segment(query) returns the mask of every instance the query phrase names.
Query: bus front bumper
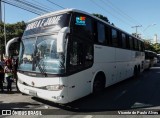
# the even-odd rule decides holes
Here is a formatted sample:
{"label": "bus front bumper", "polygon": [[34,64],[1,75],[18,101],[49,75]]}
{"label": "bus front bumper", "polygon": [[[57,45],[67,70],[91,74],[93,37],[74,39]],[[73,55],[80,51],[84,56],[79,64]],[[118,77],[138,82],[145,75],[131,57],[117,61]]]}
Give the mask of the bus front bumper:
{"label": "bus front bumper", "polygon": [[18,82],[18,87],[21,92],[32,96],[40,98],[51,101],[51,102],[60,103],[64,104],[69,102],[67,98],[67,88],[65,88],[62,90],[57,91],[53,91],[45,90],[29,86],[27,86],[23,84]]}

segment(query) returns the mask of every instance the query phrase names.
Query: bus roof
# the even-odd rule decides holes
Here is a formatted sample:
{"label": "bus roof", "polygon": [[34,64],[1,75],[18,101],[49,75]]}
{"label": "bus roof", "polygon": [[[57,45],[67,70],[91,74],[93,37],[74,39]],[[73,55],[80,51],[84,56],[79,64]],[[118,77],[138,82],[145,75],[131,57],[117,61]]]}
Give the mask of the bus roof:
{"label": "bus roof", "polygon": [[[71,9],[65,9],[61,10],[48,13],[45,14],[37,17],[28,21],[28,23],[32,22],[36,20],[51,16],[65,13],[71,12],[75,12],[82,13],[94,18],[95,19],[96,19],[104,23],[108,24],[108,25],[117,29],[135,38],[136,38],[136,37],[119,28],[110,24],[107,22],[91,14],[84,11],[73,8],[69,8]],[[137,39],[143,41],[139,38],[137,38]]]}
{"label": "bus roof", "polygon": [[71,8],[72,9],[67,9],[56,11],[55,11],[48,13],[42,15],[28,21],[30,22],[43,18],[54,15],[65,13],[73,11],[87,14],[87,12],[83,12],[83,11],[77,9]]}

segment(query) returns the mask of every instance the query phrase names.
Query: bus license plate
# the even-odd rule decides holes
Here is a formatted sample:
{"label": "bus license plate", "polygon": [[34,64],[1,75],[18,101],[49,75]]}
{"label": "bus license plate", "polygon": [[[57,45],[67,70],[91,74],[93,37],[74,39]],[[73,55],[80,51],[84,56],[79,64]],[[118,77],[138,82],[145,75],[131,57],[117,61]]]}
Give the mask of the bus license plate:
{"label": "bus license plate", "polygon": [[37,92],[35,91],[29,90],[29,94],[32,96],[36,96],[35,97],[37,96]]}

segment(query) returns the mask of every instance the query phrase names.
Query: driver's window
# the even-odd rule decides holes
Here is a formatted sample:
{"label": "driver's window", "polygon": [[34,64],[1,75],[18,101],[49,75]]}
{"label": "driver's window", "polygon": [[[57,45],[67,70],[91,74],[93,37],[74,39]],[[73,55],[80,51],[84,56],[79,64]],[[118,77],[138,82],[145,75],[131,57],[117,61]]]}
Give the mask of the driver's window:
{"label": "driver's window", "polygon": [[93,45],[88,42],[83,42],[78,40],[76,41],[77,40],[73,41],[70,43],[70,47],[69,56],[70,56],[69,63],[69,71],[72,72],[73,72],[87,68],[91,66],[92,66],[93,62]]}

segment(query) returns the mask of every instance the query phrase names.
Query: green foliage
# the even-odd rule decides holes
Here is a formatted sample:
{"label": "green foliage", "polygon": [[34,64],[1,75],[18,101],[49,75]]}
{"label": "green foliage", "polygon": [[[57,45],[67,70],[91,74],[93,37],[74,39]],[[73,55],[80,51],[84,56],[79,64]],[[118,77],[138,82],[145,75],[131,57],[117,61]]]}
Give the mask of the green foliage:
{"label": "green foliage", "polygon": [[160,44],[158,43],[154,43],[156,44],[152,44],[152,46],[155,51],[155,52],[160,53]]}
{"label": "green foliage", "polygon": [[[11,39],[15,37],[21,37],[23,34],[24,30],[26,26],[25,22],[23,20],[22,22],[18,22],[13,24],[5,24],[6,30],[6,42],[7,42]],[[0,23],[0,50],[1,56],[2,58],[2,54],[5,54],[5,47],[4,32],[4,23]]]}
{"label": "green foliage", "polygon": [[157,43],[153,44],[147,41],[144,41],[145,49],[145,50],[149,50],[153,51],[157,53],[160,53],[160,43]]}
{"label": "green foliage", "polygon": [[97,14],[93,13],[93,15],[109,23],[110,23],[107,17],[104,16],[100,14]]}

